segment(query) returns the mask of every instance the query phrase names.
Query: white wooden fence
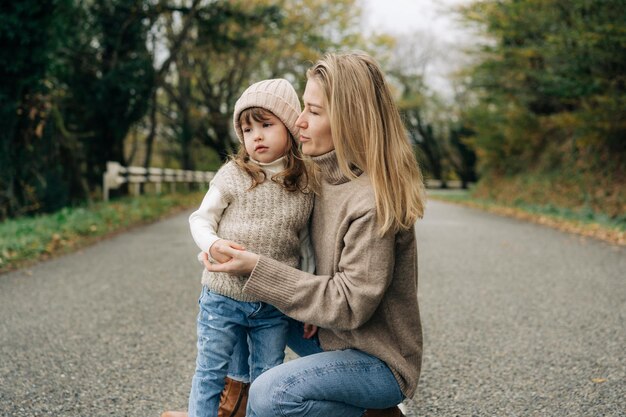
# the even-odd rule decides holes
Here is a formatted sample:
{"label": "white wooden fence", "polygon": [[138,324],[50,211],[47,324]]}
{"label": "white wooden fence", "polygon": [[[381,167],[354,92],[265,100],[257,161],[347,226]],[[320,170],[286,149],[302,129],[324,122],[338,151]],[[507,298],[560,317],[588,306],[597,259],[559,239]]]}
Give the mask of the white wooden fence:
{"label": "white wooden fence", "polygon": [[196,171],[153,168],[148,168],[132,166],[124,167],[120,163],[108,161],[106,171],[103,175],[103,200],[108,202],[109,196],[109,191],[118,188],[128,182],[131,193],[139,196],[141,189],[141,184],[151,183],[155,184],[155,189],[157,193],[162,193],[162,183],[170,184],[170,191],[176,188],[176,185],[180,183],[187,184],[193,183],[208,184],[214,176],[215,172]]}
{"label": "white wooden fence", "polygon": [[[436,189],[440,188],[442,184],[442,181],[438,179],[425,179],[425,184],[427,188]],[[450,180],[446,181],[447,188],[454,189],[458,189],[462,188],[462,182],[459,180]],[[468,183],[469,187],[475,183]]]}

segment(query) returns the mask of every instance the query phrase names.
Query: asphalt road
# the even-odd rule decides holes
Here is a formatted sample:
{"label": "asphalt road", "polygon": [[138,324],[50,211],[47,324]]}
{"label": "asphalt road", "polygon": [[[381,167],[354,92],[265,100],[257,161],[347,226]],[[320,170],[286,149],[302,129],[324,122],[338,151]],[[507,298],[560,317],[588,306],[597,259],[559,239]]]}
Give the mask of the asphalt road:
{"label": "asphalt road", "polygon": [[[425,219],[418,223],[420,286],[419,300],[424,324],[425,352],[422,376],[416,396],[405,403],[411,416],[626,416],[626,249],[470,209],[431,201]],[[187,212],[173,218],[114,237],[79,252],[0,277],[0,416],[158,416],[163,409],[185,409],[195,357],[195,320],[201,268],[195,261],[196,249],[187,229]]]}

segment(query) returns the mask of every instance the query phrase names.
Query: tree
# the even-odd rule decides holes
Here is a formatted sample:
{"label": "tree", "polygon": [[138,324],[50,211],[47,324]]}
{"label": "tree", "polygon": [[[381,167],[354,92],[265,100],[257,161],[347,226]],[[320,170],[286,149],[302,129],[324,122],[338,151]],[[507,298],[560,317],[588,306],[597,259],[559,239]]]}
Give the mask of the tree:
{"label": "tree", "polygon": [[[208,8],[201,9],[196,18],[196,29],[182,54],[185,58],[177,62],[164,87],[168,103],[162,113],[167,132],[180,149],[181,166],[192,167],[196,164],[184,155],[199,155],[198,147],[207,147],[213,149],[223,158],[233,150],[235,143],[232,139],[232,113],[236,99],[249,84],[264,78],[285,77],[297,85],[302,85],[306,68],[319,57],[321,50],[331,50],[357,46],[361,36],[357,34],[355,22],[361,14],[354,0],[346,0],[330,3],[317,0],[287,1],[267,1],[257,0],[249,2],[216,1]],[[193,153],[185,148],[196,147]]]}
{"label": "tree", "polygon": [[[483,46],[484,59],[473,71],[471,88],[481,97],[480,105],[489,107],[498,113],[484,122],[483,129],[501,133],[510,122],[524,127],[536,124],[530,142],[527,135],[519,135],[514,142],[510,133],[506,135],[512,157],[534,158],[546,147],[546,131],[557,128],[565,133],[573,128],[585,139],[578,142],[595,146],[599,150],[607,146],[613,151],[625,152],[624,142],[616,138],[624,136],[626,124],[616,110],[623,101],[626,85],[619,81],[626,72],[626,58],[615,51],[621,50],[626,37],[616,24],[616,11],[624,16],[624,0],[594,1],[573,1],[566,6],[555,0],[548,1],[530,0],[509,1],[500,2],[478,2],[464,10],[466,18],[481,23],[495,42]],[[593,132],[603,132],[602,138]],[[508,164],[507,160],[501,160],[500,164]],[[481,145],[482,135],[477,144]]]}
{"label": "tree", "polygon": [[522,177],[532,172],[557,176],[549,183],[578,196],[576,204],[604,210],[608,207],[603,201],[611,200],[609,212],[616,214],[624,211],[626,204],[623,191],[626,180],[622,173],[626,171],[626,120],[623,116],[626,105],[626,55],[622,53],[626,38],[621,23],[626,20],[626,2],[622,0],[576,0],[565,3],[554,0],[506,0],[502,1],[479,1],[461,9],[463,17],[481,26],[490,40],[480,47],[481,60],[470,72],[471,79],[468,88],[474,96],[476,104],[466,112],[464,123],[474,131],[472,139],[479,153],[481,170],[486,176],[507,178]]}
{"label": "tree", "polygon": [[[166,22],[165,29],[168,35],[168,46],[169,54],[160,65],[154,64],[158,68],[155,72],[155,78],[150,99],[149,132],[146,141],[146,149],[143,166],[148,169],[151,165],[151,161],[154,142],[157,132],[158,90],[166,84],[166,77],[172,66],[183,52],[183,46],[189,37],[194,24],[196,15],[201,6],[201,0],[193,0],[189,8],[185,9],[184,19],[180,29],[177,33],[174,29],[174,13],[182,11],[178,8],[165,7],[166,5],[159,4],[154,22],[157,24],[162,20]],[[152,46],[151,50],[153,57],[153,61],[156,61],[159,26],[152,28],[151,33],[152,37],[151,42]],[[170,13],[157,13],[162,9],[167,9]]]}
{"label": "tree", "polygon": [[67,21],[72,12],[72,2],[68,0],[10,2],[3,6],[0,16],[0,97],[0,221],[8,216],[14,216],[38,210],[55,208],[56,204],[50,201],[49,191],[53,188],[61,194],[59,201],[64,204],[67,200],[67,192],[62,186],[52,187],[52,183],[62,182],[64,177],[63,166],[58,166],[54,158],[60,155],[61,145],[51,137],[49,119],[52,106],[52,97],[55,84],[54,74],[60,63],[57,53],[63,45],[63,40],[69,31]]}
{"label": "tree", "polygon": [[105,2],[96,2],[83,6],[84,32],[75,39],[68,52],[71,71],[64,80],[71,94],[64,103],[64,117],[71,130],[82,133],[83,154],[86,162],[85,176],[91,186],[99,183],[107,161],[117,161],[125,165],[124,140],[131,126],[145,115],[153,87],[155,76],[151,55],[146,46],[150,21],[146,17],[145,2],[138,0],[116,0]]}
{"label": "tree", "polygon": [[473,152],[463,144],[453,127],[454,123],[450,119],[453,110],[440,97],[429,89],[424,80],[427,68],[436,56],[435,41],[422,33],[418,32],[399,41],[392,50],[388,72],[400,91],[399,108],[410,138],[416,148],[418,159],[422,164],[427,177],[441,180],[441,188],[447,188],[448,181],[453,172],[464,181],[464,185],[472,179],[473,165],[468,156]]}

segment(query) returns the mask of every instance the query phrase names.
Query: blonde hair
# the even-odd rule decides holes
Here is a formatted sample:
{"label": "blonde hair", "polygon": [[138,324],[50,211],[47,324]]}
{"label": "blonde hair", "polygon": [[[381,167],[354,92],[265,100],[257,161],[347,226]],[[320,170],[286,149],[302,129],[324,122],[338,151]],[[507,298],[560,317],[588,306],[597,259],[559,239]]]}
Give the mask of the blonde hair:
{"label": "blonde hair", "polygon": [[307,77],[318,81],[324,91],[334,144],[340,169],[349,178],[357,178],[349,166],[354,165],[364,171],[370,177],[374,191],[380,235],[390,231],[396,232],[413,227],[418,218],[423,218],[425,197],[423,178],[398,110],[379,64],[370,56],[361,52],[339,54],[327,54],[307,71]]}
{"label": "blonde hair", "polygon": [[[303,159],[295,139],[289,130],[287,130],[289,136],[288,145],[285,155],[285,168],[280,172],[272,176],[271,180],[282,185],[288,191],[297,191],[308,192],[308,169],[307,165]],[[245,144],[241,143],[237,154],[230,158],[249,175],[252,181],[249,189],[252,189],[265,181],[266,175],[259,165],[252,162],[245,148]],[[260,122],[266,121],[273,113],[263,108],[257,107],[252,107],[242,111],[239,117],[239,122],[249,123],[253,120]]]}

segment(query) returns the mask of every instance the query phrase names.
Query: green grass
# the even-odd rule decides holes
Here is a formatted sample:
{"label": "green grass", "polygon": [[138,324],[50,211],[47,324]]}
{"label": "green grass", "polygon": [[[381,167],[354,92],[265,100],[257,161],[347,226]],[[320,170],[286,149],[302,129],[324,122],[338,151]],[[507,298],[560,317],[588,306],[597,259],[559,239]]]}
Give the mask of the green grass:
{"label": "green grass", "polygon": [[37,261],[61,254],[66,253],[133,226],[152,222],[181,209],[200,205],[204,192],[186,193],[188,194],[149,195],[122,198],[107,203],[102,202],[83,207],[65,208],[55,213],[33,217],[26,217],[8,220],[0,223],[0,272],[4,272],[22,267]]}
{"label": "green grass", "polygon": [[591,236],[623,245],[626,233],[626,214],[614,217],[585,208],[579,209],[564,208],[549,204],[542,205],[536,204],[531,204],[521,201],[516,201],[511,204],[506,204],[492,200],[473,197],[470,190],[428,190],[428,196],[432,198],[473,207],[496,213],[537,222],[571,232]]}

